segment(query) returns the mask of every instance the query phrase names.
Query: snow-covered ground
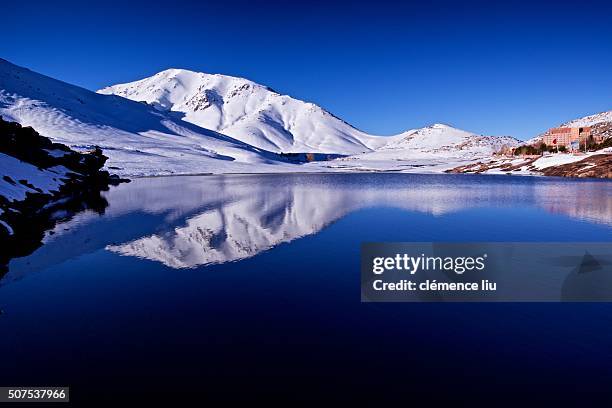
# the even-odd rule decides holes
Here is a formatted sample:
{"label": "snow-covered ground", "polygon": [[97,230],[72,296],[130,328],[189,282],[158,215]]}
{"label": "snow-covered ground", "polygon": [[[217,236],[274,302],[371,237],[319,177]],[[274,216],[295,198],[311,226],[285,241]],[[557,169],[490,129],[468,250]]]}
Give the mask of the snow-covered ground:
{"label": "snow-covered ground", "polygon": [[[20,201],[25,199],[27,192],[51,194],[57,192],[63,184],[62,178],[65,178],[69,170],[62,166],[58,166],[51,168],[42,170],[31,164],[23,162],[11,156],[0,153],[0,188],[0,195],[11,201]],[[25,180],[28,185],[18,182],[21,180]]]}
{"label": "snow-covered ground", "polygon": [[573,154],[569,153],[565,154],[561,153],[544,156],[533,163],[534,167],[539,170],[553,166],[557,166],[577,162],[582,160],[593,154],[599,154],[602,152],[593,152],[585,154],[583,153],[577,154]]}

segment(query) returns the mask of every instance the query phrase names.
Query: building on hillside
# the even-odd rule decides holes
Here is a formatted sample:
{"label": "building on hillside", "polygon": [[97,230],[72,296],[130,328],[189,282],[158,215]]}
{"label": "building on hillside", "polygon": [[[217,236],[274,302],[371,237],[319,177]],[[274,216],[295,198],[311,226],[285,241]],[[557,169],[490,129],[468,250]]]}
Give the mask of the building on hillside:
{"label": "building on hillside", "polygon": [[[592,136],[591,127],[562,127],[558,128],[553,128],[548,130],[543,137],[543,142],[548,146],[564,147],[569,150],[578,150],[588,142]],[[597,136],[592,138],[593,142],[597,143],[601,143],[601,137]]]}

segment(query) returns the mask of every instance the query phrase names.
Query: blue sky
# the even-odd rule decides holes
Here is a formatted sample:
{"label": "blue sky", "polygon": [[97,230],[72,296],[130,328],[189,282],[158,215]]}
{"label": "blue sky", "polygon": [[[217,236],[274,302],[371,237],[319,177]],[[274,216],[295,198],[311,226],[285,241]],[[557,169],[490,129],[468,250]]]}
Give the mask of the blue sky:
{"label": "blue sky", "polygon": [[287,1],[245,2],[240,0],[229,2],[143,2],[139,1],[71,2],[13,2],[3,5],[3,39],[0,46],[0,57],[44,74],[94,90],[115,83],[133,81],[170,67],[246,77],[303,100],[315,102],[361,129],[376,134],[395,134],[407,129],[441,122],[478,133],[516,136],[524,139],[569,119],[612,109],[612,6],[602,2],[519,2],[435,1],[399,4],[384,1],[354,2]]}

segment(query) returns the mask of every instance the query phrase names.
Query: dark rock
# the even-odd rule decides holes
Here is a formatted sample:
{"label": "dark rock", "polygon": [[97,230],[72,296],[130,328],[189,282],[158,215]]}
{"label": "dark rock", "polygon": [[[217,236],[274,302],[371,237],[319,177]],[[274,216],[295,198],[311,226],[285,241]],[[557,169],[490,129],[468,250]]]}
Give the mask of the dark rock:
{"label": "dark rock", "polygon": [[[57,166],[64,167],[70,171],[60,176],[63,183],[58,192],[50,194],[44,192],[24,179],[16,181],[4,174],[3,181],[14,185],[18,182],[36,191],[26,193],[26,199],[15,203],[0,195],[0,220],[7,222],[13,230],[13,235],[0,226],[0,241],[2,245],[0,252],[0,275],[7,270],[8,261],[14,257],[27,255],[40,246],[46,230],[53,228],[56,223],[68,219],[77,212],[88,209],[103,213],[108,204],[100,193],[119,183],[130,181],[101,170],[107,159],[100,148],[96,146],[91,152],[83,153],[77,152],[62,144],[53,142],[49,139],[40,135],[30,127],[23,127],[17,123],[5,121],[0,117],[0,152],[33,165],[42,170]],[[61,209],[66,215],[59,219],[53,216]]]}

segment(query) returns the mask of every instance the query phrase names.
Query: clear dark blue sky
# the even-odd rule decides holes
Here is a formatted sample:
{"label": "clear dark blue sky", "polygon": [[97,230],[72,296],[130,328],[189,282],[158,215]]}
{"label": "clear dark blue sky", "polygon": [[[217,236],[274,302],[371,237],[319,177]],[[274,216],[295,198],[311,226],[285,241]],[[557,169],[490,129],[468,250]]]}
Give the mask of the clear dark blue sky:
{"label": "clear dark blue sky", "polygon": [[294,97],[315,102],[363,130],[378,134],[391,134],[440,121],[479,133],[517,136],[525,139],[565,120],[612,109],[612,6],[605,2],[577,1],[571,2],[423,1],[401,5],[386,1],[350,2],[289,1],[144,2],[123,0],[119,2],[55,2],[17,1],[2,5],[2,36],[0,57],[38,72],[94,90],[114,83],[132,81],[171,67],[246,77]]}

